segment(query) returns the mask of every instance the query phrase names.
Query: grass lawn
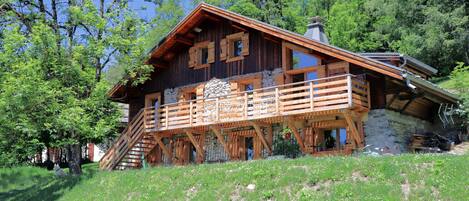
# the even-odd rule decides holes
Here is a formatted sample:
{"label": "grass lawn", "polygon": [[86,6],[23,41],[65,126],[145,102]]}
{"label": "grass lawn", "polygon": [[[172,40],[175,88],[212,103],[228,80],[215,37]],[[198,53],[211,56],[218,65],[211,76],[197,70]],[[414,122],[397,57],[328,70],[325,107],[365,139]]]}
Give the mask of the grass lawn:
{"label": "grass lawn", "polygon": [[[181,167],[160,167],[142,170],[104,172],[97,170],[96,163],[84,166],[85,175],[78,177],[54,178],[53,172],[31,167],[22,167],[11,169],[0,169],[0,200],[160,200],[298,200],[459,200],[469,200],[469,155],[458,156],[446,155],[402,155],[383,157],[342,157],[314,158],[308,157],[292,160],[264,160],[248,162],[234,162],[222,164],[209,164]],[[252,191],[246,187],[251,184],[256,185]]]}

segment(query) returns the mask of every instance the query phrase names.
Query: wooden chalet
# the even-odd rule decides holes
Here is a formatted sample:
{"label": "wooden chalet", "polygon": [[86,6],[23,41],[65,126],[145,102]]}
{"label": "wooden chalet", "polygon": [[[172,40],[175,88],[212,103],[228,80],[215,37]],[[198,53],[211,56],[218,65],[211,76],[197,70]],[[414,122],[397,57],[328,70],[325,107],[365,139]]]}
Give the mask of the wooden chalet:
{"label": "wooden chalet", "polygon": [[412,58],[393,53],[355,53],[329,45],[319,18],[313,18],[305,35],[300,35],[202,2],[151,50],[147,64],[155,67],[150,80],[138,86],[116,85],[109,93],[110,98],[116,101],[129,104],[129,124],[100,162],[100,168],[109,170],[141,167],[143,158],[152,165],[176,165],[257,159],[271,156],[275,151],[275,140],[281,137],[281,128],[290,127],[292,139],[297,142],[302,153],[316,156],[323,155],[351,154],[353,150],[364,146],[366,142],[364,124],[370,111],[377,109],[385,109],[433,123],[435,116],[434,110],[442,103],[453,103],[457,101],[455,96],[433,85],[426,80],[436,73],[435,69]]}

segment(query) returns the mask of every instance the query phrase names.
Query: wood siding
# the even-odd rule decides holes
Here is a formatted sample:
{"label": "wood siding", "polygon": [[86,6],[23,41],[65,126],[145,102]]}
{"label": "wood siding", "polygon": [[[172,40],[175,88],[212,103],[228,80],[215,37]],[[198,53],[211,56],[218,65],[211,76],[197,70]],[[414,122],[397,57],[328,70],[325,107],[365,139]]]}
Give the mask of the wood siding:
{"label": "wood siding", "polygon": [[266,39],[263,33],[250,29],[245,30],[249,33],[249,55],[245,56],[242,60],[230,62],[220,61],[220,41],[228,35],[242,31],[233,26],[227,22],[225,23],[206,23],[199,26],[202,30],[196,37],[194,42],[209,41],[215,42],[215,62],[211,64],[209,68],[195,69],[189,68],[188,64],[189,60],[189,47],[180,50],[176,55],[169,63],[169,68],[157,69],[151,74],[151,79],[145,82],[142,86],[138,86],[131,94],[132,97],[129,102],[130,105],[129,120],[144,106],[144,95],[153,92],[161,92],[164,101],[164,89],[173,88],[207,81],[213,78],[225,78],[268,70],[272,70],[276,68],[281,68],[281,42],[275,42],[271,39]]}
{"label": "wood siding", "polygon": [[191,70],[188,66],[188,48],[180,51],[169,64],[168,68],[158,70],[152,74],[151,79],[144,84],[143,89],[144,94],[157,91],[163,91],[168,88],[173,88],[195,83],[207,81],[213,78],[223,78],[268,70],[281,67],[281,44],[265,39],[262,33],[252,30],[248,30],[250,42],[249,45],[249,55],[245,56],[243,60],[230,62],[220,61],[220,41],[227,35],[234,33],[241,32],[228,23],[212,23],[199,25],[203,29],[196,37],[195,42],[208,41],[215,41],[215,62],[207,68]]}

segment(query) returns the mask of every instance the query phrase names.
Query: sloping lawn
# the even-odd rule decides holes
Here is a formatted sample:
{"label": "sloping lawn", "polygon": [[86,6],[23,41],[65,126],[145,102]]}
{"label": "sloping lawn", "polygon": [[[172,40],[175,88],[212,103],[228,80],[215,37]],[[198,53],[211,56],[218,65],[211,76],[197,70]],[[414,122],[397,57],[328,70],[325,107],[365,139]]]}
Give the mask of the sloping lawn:
{"label": "sloping lawn", "polygon": [[249,162],[240,162],[220,164],[210,164],[182,167],[161,167],[142,170],[103,172],[97,170],[95,164],[85,167],[85,174],[80,177],[54,178],[53,173],[42,169],[27,167],[0,170],[0,200],[52,200],[56,199],[65,200],[270,200],[404,200],[469,200],[469,156],[435,155],[402,155],[383,157],[342,157],[314,158],[308,157],[292,160],[264,160]]}

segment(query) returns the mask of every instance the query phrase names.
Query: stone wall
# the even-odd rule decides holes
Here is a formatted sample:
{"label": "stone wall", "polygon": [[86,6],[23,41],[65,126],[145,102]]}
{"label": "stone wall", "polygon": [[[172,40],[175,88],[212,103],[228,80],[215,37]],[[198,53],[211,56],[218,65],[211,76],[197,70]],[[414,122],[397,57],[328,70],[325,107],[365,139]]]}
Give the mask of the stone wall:
{"label": "stone wall", "polygon": [[377,109],[375,110],[371,110],[368,114],[368,118],[364,121],[365,139],[365,143],[373,148],[382,148],[394,154],[398,154],[403,152],[407,152],[407,149],[412,133],[420,133],[428,131],[432,131],[432,126],[430,122],[396,112],[385,109]]}
{"label": "stone wall", "polygon": [[163,94],[164,100],[164,104],[176,103],[177,101],[178,95],[178,91],[177,87],[176,89],[168,88],[170,89],[165,89],[164,92],[164,96]]}
{"label": "stone wall", "polygon": [[205,161],[209,163],[212,162],[223,162],[228,160],[228,157],[224,150],[224,148],[222,144],[217,140],[215,135],[210,133],[206,135],[205,142]]}
{"label": "stone wall", "polygon": [[268,87],[274,86],[276,85],[275,78],[277,75],[282,74],[282,70],[281,68],[277,68],[271,71],[263,71],[262,74],[262,86],[263,88]]}

